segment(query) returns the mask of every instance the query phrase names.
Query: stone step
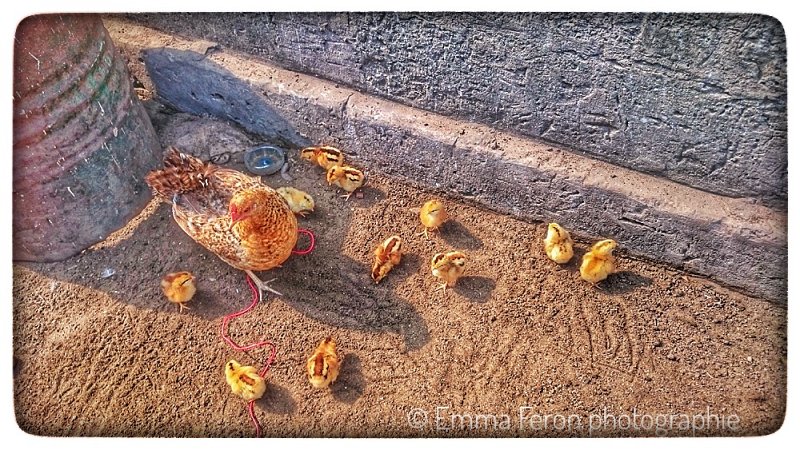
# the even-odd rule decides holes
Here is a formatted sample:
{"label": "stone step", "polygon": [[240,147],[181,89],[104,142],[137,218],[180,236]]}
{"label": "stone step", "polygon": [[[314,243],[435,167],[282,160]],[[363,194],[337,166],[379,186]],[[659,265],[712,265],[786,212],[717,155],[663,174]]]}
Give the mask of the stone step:
{"label": "stone step", "polygon": [[223,49],[212,42],[181,38],[118,19],[106,19],[105,24],[119,49],[141,54],[158,97],[175,108],[196,114],[209,114],[235,122],[247,130],[292,148],[313,144],[335,145],[343,150],[356,167],[397,177],[423,188],[463,198],[527,221],[558,222],[585,240],[614,238],[627,255],[667,264],[778,303],[787,302],[787,214],[745,199],[729,198],[587,157],[574,150],[421,110],[355,91],[319,78],[286,70],[246,55]]}

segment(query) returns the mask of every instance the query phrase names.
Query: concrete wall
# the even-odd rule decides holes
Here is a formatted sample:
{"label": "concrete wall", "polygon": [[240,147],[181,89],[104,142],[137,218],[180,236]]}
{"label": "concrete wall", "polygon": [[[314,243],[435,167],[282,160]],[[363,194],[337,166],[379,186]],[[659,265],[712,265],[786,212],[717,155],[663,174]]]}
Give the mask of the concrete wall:
{"label": "concrete wall", "polygon": [[[131,72],[164,102],[178,109],[223,118],[268,139],[295,148],[312,142],[335,145],[346,150],[350,163],[369,172],[378,171],[438,193],[465,199],[525,220],[556,221],[568,227],[584,244],[609,235],[620,243],[619,253],[667,263],[714,279],[757,296],[784,303],[786,299],[787,265],[786,213],[743,199],[726,197],[580,155],[556,145],[407,106],[359,92],[345,86],[281,68],[223,48],[210,41],[185,39],[126,22],[105,20],[118,48],[131,60]],[[291,160],[298,161],[297,154],[290,153]]]}
{"label": "concrete wall", "polygon": [[181,35],[207,39],[291,69],[339,82],[365,92],[424,109],[565,145],[573,151],[722,195],[749,198],[785,210],[787,195],[786,53],[784,32],[780,23],[770,17],[749,15],[592,14],[392,13],[287,14],[142,14],[128,17],[147,25]]}

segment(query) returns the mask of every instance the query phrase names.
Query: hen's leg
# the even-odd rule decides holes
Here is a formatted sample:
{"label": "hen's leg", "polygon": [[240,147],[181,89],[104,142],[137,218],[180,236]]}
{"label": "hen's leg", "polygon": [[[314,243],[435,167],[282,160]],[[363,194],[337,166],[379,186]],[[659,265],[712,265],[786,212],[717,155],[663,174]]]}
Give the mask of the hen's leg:
{"label": "hen's leg", "polygon": [[266,291],[271,292],[282,297],[281,293],[269,287],[268,284],[276,280],[277,279],[272,279],[265,282],[261,281],[253,272],[249,270],[244,270],[247,274],[253,281],[260,291]]}

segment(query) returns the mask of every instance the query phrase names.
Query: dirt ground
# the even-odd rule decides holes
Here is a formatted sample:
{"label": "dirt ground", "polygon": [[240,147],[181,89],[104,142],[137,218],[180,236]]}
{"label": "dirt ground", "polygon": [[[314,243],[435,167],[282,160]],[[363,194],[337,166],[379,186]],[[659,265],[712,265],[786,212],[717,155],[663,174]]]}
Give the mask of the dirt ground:
{"label": "dirt ground", "polygon": [[[277,344],[278,357],[268,374],[268,391],[254,408],[266,436],[551,436],[758,435],[773,432],[782,424],[786,400],[786,307],[727,290],[709,281],[629,257],[619,248],[619,271],[596,289],[578,278],[578,261],[591,242],[578,238],[575,258],[563,268],[547,259],[540,247],[547,223],[525,223],[461,201],[397,182],[386,174],[371,172],[362,198],[343,199],[325,183],[322,170],[292,156],[291,184],[277,175],[264,178],[273,187],[292,185],[308,192],[316,199],[317,210],[300,224],[316,233],[316,249],[309,255],[291,257],[282,267],[263,274],[283,296],[270,296],[247,315],[232,321],[230,335],[241,344],[265,338]],[[227,347],[218,334],[223,316],[247,306],[252,301],[244,276],[192,241],[172,220],[168,205],[153,202],[129,225],[98,246],[66,261],[46,264],[18,263],[14,266],[14,392],[17,423],[26,432],[47,436],[249,437],[255,434],[243,401],[233,395],[224,380],[223,366],[230,358],[261,368],[267,353],[259,349],[242,354]],[[341,374],[331,389],[314,390],[305,379],[304,362],[318,342],[327,335],[335,336],[344,359]],[[163,144],[205,138],[196,148],[214,147],[200,129],[215,129],[204,119],[161,111],[154,116]],[[435,252],[462,249],[469,257],[466,276],[445,293],[436,292],[428,262]],[[159,280],[167,271],[192,270],[198,278],[199,292],[183,314],[160,293]],[[389,235],[400,234],[406,248],[402,263],[378,286],[368,277],[374,247]],[[433,197],[442,198],[453,219],[427,241],[416,234],[421,230],[414,208]],[[240,154],[228,163],[241,170]],[[107,267],[116,271],[110,278],[100,277]]]}

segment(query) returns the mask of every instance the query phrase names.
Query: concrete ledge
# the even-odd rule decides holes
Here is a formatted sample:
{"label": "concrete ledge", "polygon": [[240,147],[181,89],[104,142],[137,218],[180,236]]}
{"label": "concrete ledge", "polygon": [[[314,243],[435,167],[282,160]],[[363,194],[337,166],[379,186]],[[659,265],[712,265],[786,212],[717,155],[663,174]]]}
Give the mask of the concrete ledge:
{"label": "concrete ledge", "polygon": [[268,127],[272,122],[280,125],[258,133],[290,143],[314,142],[336,145],[346,151],[357,166],[391,175],[427,188],[460,196],[528,221],[557,221],[575,231],[578,238],[614,237],[626,254],[668,264],[779,303],[786,303],[787,257],[786,214],[745,200],[723,197],[579,155],[548,144],[502,132],[483,125],[454,120],[339,87],[333,83],[268,65],[226,50],[207,51],[215,44],[181,39],[126,22],[107,19],[106,24],[117,46],[131,52],[142,51],[148,71],[160,98],[177,107],[186,99],[186,86],[193,86],[192,111],[212,114],[238,122],[247,129],[252,117],[242,117],[235,104],[220,103],[219,99],[259,98],[283,119],[261,122]]}
{"label": "concrete ledge", "polygon": [[725,196],[759,199],[760,203],[786,210],[787,192],[786,37],[780,22],[770,16],[751,14],[609,13],[425,13],[310,12],[306,13],[203,13],[129,14],[125,18],[175,35],[214,40],[226,48],[281,67],[340,83],[358,91],[449,117],[455,117],[566,146],[590,157]]}

